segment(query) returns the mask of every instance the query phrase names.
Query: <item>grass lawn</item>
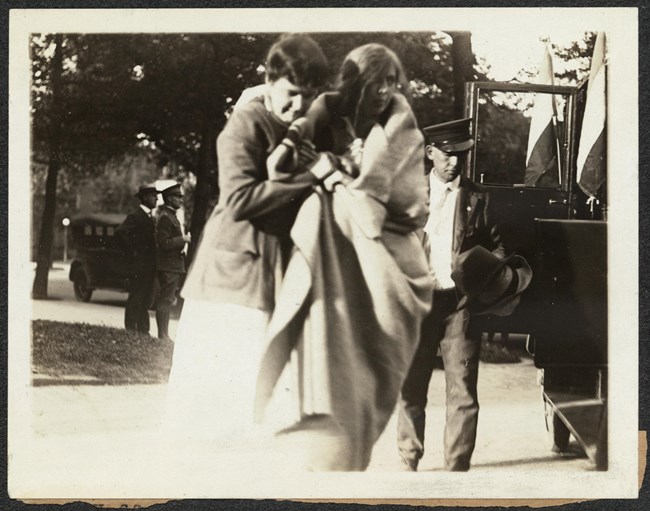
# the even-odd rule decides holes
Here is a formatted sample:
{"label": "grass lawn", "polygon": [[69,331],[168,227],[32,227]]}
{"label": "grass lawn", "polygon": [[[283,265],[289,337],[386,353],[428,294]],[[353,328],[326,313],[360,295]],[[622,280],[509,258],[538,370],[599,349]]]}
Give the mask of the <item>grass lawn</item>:
{"label": "grass lawn", "polygon": [[107,384],[163,383],[167,381],[172,359],[173,343],[160,340],[149,336],[120,329],[83,323],[70,323],[35,319],[32,323],[32,372],[55,378],[64,376],[87,377],[94,377]]}
{"label": "grass lawn", "polygon": [[[145,335],[121,329],[84,323],[70,323],[35,319],[32,323],[32,371],[38,375],[52,378],[73,377],[81,378],[88,377],[95,378],[102,383],[113,385],[147,383],[163,383],[167,380],[172,361],[173,343],[164,341]],[[481,362],[494,363],[516,363],[521,360],[517,350],[512,350],[498,343],[488,343],[483,340],[480,355]]]}

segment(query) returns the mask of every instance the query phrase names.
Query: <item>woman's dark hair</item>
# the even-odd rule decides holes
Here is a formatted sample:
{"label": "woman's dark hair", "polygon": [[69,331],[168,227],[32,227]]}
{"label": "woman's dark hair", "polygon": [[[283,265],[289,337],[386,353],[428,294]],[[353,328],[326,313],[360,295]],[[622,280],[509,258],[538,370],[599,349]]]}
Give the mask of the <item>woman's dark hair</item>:
{"label": "woman's dark hair", "polygon": [[341,66],[338,79],[337,88],[341,95],[343,113],[356,121],[359,106],[363,99],[368,86],[389,70],[391,65],[395,68],[397,76],[398,91],[410,101],[410,88],[400,60],[392,50],[381,44],[371,43],[355,48],[346,56]]}
{"label": "woman's dark hair", "polygon": [[283,78],[300,87],[310,86],[316,88],[321,88],[327,82],[329,70],[326,57],[317,43],[309,36],[302,34],[289,34],[283,36],[273,44],[268,53],[266,61],[266,71],[267,79],[272,82]]}

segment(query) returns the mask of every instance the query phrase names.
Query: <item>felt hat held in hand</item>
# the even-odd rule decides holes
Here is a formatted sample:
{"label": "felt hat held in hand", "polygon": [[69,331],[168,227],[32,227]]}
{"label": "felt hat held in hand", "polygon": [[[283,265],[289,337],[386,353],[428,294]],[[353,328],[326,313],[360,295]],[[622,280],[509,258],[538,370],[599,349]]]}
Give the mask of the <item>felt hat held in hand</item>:
{"label": "felt hat held in hand", "polygon": [[455,268],[452,273],[452,277],[458,289],[463,295],[458,305],[458,309],[467,308],[470,313],[478,315],[490,314],[500,316],[506,316],[511,314],[519,302],[521,293],[528,287],[532,279],[532,271],[526,260],[522,257],[514,254],[505,259],[501,259],[488,250],[481,246],[477,246],[460,254],[456,260]]}

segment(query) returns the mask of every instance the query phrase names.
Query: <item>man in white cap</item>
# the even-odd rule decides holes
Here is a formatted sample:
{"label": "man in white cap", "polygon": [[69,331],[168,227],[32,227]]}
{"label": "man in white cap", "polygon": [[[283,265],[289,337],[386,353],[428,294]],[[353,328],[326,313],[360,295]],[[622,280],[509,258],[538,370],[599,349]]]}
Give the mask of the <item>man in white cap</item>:
{"label": "man in white cap", "polygon": [[429,259],[434,285],[432,310],[423,322],[420,343],[411,367],[402,388],[398,420],[398,446],[404,470],[415,471],[424,453],[425,412],[429,384],[439,347],[443,358],[447,394],[446,403],[447,409],[444,439],[445,469],[452,471],[468,471],[475,443],[479,405],[477,395],[477,385],[480,339],[468,334],[469,312],[467,308],[459,309],[459,293],[451,274],[459,255],[476,246],[483,246],[498,258],[505,257],[505,250],[499,233],[488,212],[488,195],[483,188],[460,175],[462,161],[473,144],[470,132],[470,119],[462,119],[425,128],[426,156],[434,163],[430,176],[430,217],[425,227],[424,243]]}
{"label": "man in white cap", "polygon": [[176,213],[182,205],[183,196],[180,184],[176,183],[166,188],[161,192],[165,203],[158,209],[158,220],[156,229],[157,247],[157,273],[160,291],[156,307],[156,319],[159,339],[170,340],[168,329],[171,309],[175,300],[181,277],[185,272],[185,256],[186,246],[191,240],[191,235],[184,232]]}

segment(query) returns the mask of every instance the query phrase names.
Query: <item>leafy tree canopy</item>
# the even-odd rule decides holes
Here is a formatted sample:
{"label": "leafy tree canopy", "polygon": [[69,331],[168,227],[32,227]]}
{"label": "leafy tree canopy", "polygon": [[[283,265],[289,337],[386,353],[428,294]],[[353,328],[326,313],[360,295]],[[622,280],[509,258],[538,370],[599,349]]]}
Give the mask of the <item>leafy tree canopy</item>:
{"label": "leafy tree canopy", "polygon": [[[42,177],[49,157],[51,135],[55,129],[60,147],[60,202],[71,208],[79,202],[68,194],[75,194],[75,183],[99,183],[93,189],[102,189],[103,198],[116,197],[114,206],[122,208],[137,182],[150,176],[151,168],[167,168],[171,176],[187,180],[194,189],[190,197],[195,201],[192,222],[198,232],[218,194],[216,177],[218,172],[214,141],[233,105],[243,90],[263,82],[265,54],[279,34],[205,33],[168,33],[164,34],[62,34],[63,59],[59,94],[55,102],[52,93],[52,66],[55,34],[34,34],[31,43],[32,73],[32,175]],[[330,33],[311,33],[327,55],[332,71],[332,82],[345,55],[353,48],[369,42],[383,43],[393,49],[401,59],[412,86],[414,112],[421,126],[451,120],[454,116],[454,87],[459,77],[454,75],[453,32],[376,32]],[[587,34],[570,47],[553,47],[557,59],[566,63],[558,78],[567,83],[577,80],[588,68],[593,34]],[[484,62],[477,64],[470,54],[470,72],[462,76],[467,79],[485,79],[489,66]],[[120,192],[107,193],[108,181],[121,188]],[[40,179],[35,179],[34,193],[41,193]],[[98,207],[108,207],[99,200]]]}

